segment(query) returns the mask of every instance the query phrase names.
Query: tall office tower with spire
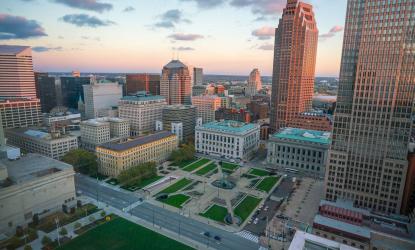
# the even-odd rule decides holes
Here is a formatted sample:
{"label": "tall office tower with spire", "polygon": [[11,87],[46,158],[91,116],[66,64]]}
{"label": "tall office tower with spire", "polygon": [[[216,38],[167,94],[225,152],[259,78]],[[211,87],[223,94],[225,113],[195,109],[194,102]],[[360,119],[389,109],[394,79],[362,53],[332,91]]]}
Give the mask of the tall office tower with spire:
{"label": "tall office tower with spire", "polygon": [[354,0],[348,2],[342,56],[339,87],[332,144],[328,167],[326,169],[326,180],[325,195],[327,200],[347,199],[352,200],[356,206],[362,207],[385,213],[398,213],[400,209],[408,163],[407,159],[409,139],[411,132],[411,110],[414,104],[415,88],[415,1],[411,0]]}
{"label": "tall office tower with spire", "polygon": [[258,69],[253,69],[250,74],[249,77],[247,86],[246,91],[246,95],[251,96],[253,96],[257,94],[262,88],[262,84],[261,77],[260,73]]}
{"label": "tall office tower with spire", "polygon": [[2,116],[2,124],[4,128],[8,128],[25,127],[34,125],[38,125],[41,121],[41,112],[40,101],[36,97],[35,79],[33,69],[31,48],[26,46],[22,46],[0,45],[0,113]]}
{"label": "tall office tower with spire", "polygon": [[191,96],[192,86],[190,73],[188,67],[179,60],[173,60],[163,67],[162,74],[160,82],[160,95],[165,97],[169,105],[182,104],[191,104]]}
{"label": "tall office tower with spire", "polygon": [[301,2],[298,0],[288,0],[281,19],[275,31],[274,60],[273,67],[272,92],[270,125],[273,132],[281,128],[286,126],[287,122],[301,113],[309,110],[312,106],[312,101],[314,84],[316,57],[318,38],[318,31],[312,5]]}

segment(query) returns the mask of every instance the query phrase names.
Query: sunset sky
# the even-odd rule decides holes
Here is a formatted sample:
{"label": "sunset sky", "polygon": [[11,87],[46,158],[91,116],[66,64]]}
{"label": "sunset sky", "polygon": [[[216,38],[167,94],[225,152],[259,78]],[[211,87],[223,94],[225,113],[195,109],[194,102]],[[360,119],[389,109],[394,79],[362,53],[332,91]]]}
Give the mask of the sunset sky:
{"label": "sunset sky", "polygon": [[[277,25],[286,0],[1,0],[0,13],[0,44],[26,45],[34,47],[33,58],[35,70],[42,71],[65,71],[78,70],[85,72],[160,72],[162,67],[174,56],[189,64],[203,68],[206,74],[229,74],[248,75],[252,68],[259,68],[262,75],[272,75],[273,39],[273,30]],[[316,76],[338,76],[343,35],[343,29],[347,0],[306,0],[313,5],[320,34],[316,72]]]}

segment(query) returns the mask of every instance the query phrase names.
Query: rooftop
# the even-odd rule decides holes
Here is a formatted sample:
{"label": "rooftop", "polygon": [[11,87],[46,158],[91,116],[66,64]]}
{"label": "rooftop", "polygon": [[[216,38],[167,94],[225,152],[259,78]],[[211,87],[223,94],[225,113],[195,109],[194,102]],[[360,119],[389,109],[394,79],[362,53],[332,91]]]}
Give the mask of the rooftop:
{"label": "rooftop", "polygon": [[120,100],[133,101],[150,101],[165,100],[165,97],[158,95],[152,95],[145,92],[144,91],[140,91],[139,93],[138,91],[136,95],[126,96],[125,96]]}
{"label": "rooftop", "polygon": [[121,118],[115,117],[102,117],[100,118],[91,119],[84,121],[82,121],[82,124],[85,124],[91,126],[102,126],[107,125],[107,124],[112,122],[113,123],[118,123],[127,122],[127,120]]}
{"label": "rooftop", "polygon": [[229,133],[235,133],[239,134],[247,132],[260,127],[256,124],[252,123],[246,123],[237,121],[229,120],[225,120],[223,121],[215,121],[207,123],[202,125],[201,128],[214,130]]}
{"label": "rooftop", "polygon": [[310,130],[295,128],[283,128],[278,132],[272,135],[273,138],[284,139],[288,139],[293,140],[310,142],[322,144],[330,144],[331,142],[331,134],[330,132],[322,131]]}
{"label": "rooftop", "polygon": [[358,236],[363,237],[367,239],[370,239],[370,234],[371,230],[368,228],[361,226],[351,224],[337,220],[322,216],[318,214],[314,217],[314,219],[313,223],[316,223],[320,225],[326,226],[331,228],[349,233]]}
{"label": "rooftop", "polygon": [[163,109],[168,110],[185,110],[197,108],[195,106],[189,105],[175,104],[177,105],[168,105],[163,108]]}
{"label": "rooftop", "polygon": [[30,48],[29,46],[25,46],[7,45],[0,45],[0,54],[17,54],[25,50],[26,49]]}
{"label": "rooftop", "polygon": [[35,127],[31,127],[33,128],[21,128],[7,129],[6,132],[6,136],[7,138],[7,134],[12,134],[23,137],[35,139],[41,141],[46,141],[57,140],[66,138],[74,136],[67,134],[62,134],[61,133],[59,137],[53,137],[52,139],[52,135],[50,133],[46,132],[41,128]]}
{"label": "rooftop", "polygon": [[186,65],[179,60],[173,60],[171,61],[166,65],[163,67],[171,69],[172,68],[183,68],[187,67]]}
{"label": "rooftop", "polygon": [[323,250],[356,250],[358,249],[344,244],[343,244],[321,237],[301,231],[297,230],[293,239],[288,249],[289,250],[302,250],[306,249]]}
{"label": "rooftop", "polygon": [[17,160],[11,161],[6,159],[0,160],[0,164],[7,167],[8,175],[12,182],[17,184],[22,183],[38,178],[62,171],[64,170],[73,169],[71,165],[48,157],[37,154],[32,154],[30,153]]}
{"label": "rooftop", "polygon": [[122,151],[127,150],[131,148],[139,146],[156,141],[162,139],[172,136],[174,134],[168,131],[162,131],[150,135],[142,136],[130,139],[125,142],[111,142],[105,143],[99,146],[99,148],[103,148],[115,151]]}

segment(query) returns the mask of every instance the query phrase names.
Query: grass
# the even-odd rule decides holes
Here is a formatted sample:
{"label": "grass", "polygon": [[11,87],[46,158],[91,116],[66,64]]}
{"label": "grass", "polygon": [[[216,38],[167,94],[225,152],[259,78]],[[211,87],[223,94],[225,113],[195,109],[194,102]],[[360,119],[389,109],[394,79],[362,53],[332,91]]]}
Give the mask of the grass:
{"label": "grass", "polygon": [[267,192],[268,193],[274,186],[278,181],[279,179],[279,177],[265,177],[256,187],[256,189]]}
{"label": "grass", "polygon": [[119,181],[117,179],[113,178],[110,179],[105,182],[112,185],[118,185],[119,183]]}
{"label": "grass", "polygon": [[180,168],[184,168],[185,167],[193,162],[197,161],[199,159],[195,158],[194,159],[190,159],[190,160],[183,161],[177,164],[170,164],[172,166],[176,166],[176,165]]}
{"label": "grass", "polygon": [[166,199],[159,199],[160,202],[173,206],[177,208],[182,208],[183,203],[184,203],[190,199],[190,196],[189,196],[182,194],[178,194],[170,196]]}
{"label": "grass", "polygon": [[183,169],[184,171],[191,172],[203,165],[209,162],[210,160],[203,158],[191,164],[184,168]]}
{"label": "grass", "polygon": [[248,217],[252,212],[258,205],[260,203],[261,199],[256,197],[250,196],[246,196],[239,204],[234,210],[234,214],[240,217],[241,219],[241,223],[243,223]]}
{"label": "grass", "polygon": [[206,218],[223,223],[225,218],[228,213],[228,211],[225,207],[214,204],[214,205],[209,208],[206,212],[202,213],[200,213],[200,215]]}
{"label": "grass", "polygon": [[147,179],[145,179],[133,184],[121,186],[121,188],[131,191],[135,191],[153,183],[164,177],[162,176],[157,176]]}
{"label": "grass", "polygon": [[214,163],[210,163],[210,164],[200,169],[196,172],[197,175],[202,176],[217,168],[217,165]]}
{"label": "grass", "polygon": [[146,250],[150,249],[167,250],[183,250],[192,249],[192,248],[141,226],[133,223],[121,218],[117,218],[111,221],[110,221],[91,230],[69,242],[58,249],[63,250],[70,250],[74,249],[81,250],[98,250],[102,249],[111,250],[121,250],[125,249],[136,250]]}
{"label": "grass", "polygon": [[222,162],[222,169],[226,169],[229,170],[234,171],[239,168],[239,165],[226,162]]}
{"label": "grass", "polygon": [[180,190],[191,183],[193,181],[188,179],[182,178],[184,179],[181,179],[175,183],[171,185],[159,192],[159,194],[162,193],[167,193],[167,194],[176,192]]}
{"label": "grass", "polygon": [[270,172],[269,172],[265,170],[260,169],[252,168],[249,173],[250,174],[258,176],[266,176],[270,175]]}

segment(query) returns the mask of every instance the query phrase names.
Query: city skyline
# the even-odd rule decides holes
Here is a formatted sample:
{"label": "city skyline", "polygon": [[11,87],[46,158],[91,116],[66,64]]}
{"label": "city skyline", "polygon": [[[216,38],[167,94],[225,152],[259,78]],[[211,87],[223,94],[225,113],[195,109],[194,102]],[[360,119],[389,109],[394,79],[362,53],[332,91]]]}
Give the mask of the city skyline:
{"label": "city skyline", "polygon": [[[204,68],[206,74],[248,75],[253,68],[258,68],[264,76],[271,76],[273,49],[273,32],[278,23],[285,0],[241,1],[237,0],[197,1],[173,1],[166,3],[159,1],[144,2],[139,4],[133,1],[116,2],[112,0],[92,1],[90,5],[85,6],[77,5],[75,1],[18,0],[5,2],[0,9],[1,43],[32,46],[34,50],[33,56],[34,66],[36,71],[55,72],[78,70],[85,72],[118,72],[122,73],[141,72],[159,73],[163,65],[171,59],[178,56],[183,62]],[[341,52],[342,33],[346,8],[346,0],[336,1],[310,0],[305,2],[313,4],[320,29],[320,33],[316,72],[316,76],[338,76]],[[48,15],[42,15],[44,9],[48,9]],[[79,58],[90,58],[87,60],[79,60]],[[155,47],[159,53],[154,53]]]}

